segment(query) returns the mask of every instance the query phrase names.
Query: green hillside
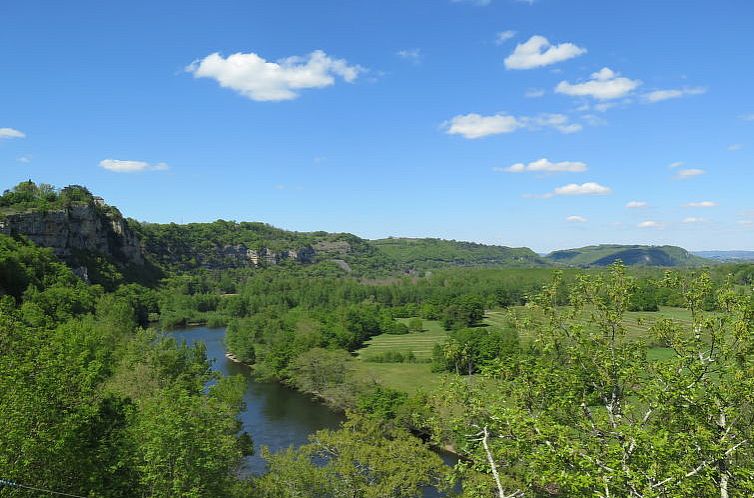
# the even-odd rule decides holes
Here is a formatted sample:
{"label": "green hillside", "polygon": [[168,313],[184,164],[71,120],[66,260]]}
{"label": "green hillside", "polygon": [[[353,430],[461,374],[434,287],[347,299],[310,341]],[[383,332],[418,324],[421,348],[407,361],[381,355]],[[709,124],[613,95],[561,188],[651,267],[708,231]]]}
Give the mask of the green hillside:
{"label": "green hillside", "polygon": [[533,267],[545,266],[549,264],[529,248],[513,248],[502,246],[496,246],[467,242],[429,238],[389,238],[370,241],[385,254],[402,265],[417,269],[424,269],[451,266],[484,266]]}
{"label": "green hillside", "polygon": [[579,248],[555,251],[547,255],[546,259],[556,264],[581,267],[594,266],[607,266],[619,260],[625,264],[631,266],[691,267],[702,266],[713,264],[710,260],[693,255],[684,249],[676,246],[611,245],[597,245]]}

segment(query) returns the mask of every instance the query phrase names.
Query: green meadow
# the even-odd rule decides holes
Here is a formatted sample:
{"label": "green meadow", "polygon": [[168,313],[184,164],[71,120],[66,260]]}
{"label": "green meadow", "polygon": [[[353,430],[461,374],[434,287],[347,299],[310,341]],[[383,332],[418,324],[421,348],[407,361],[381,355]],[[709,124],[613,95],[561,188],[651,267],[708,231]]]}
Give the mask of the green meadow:
{"label": "green meadow", "polygon": [[[450,333],[443,329],[439,321],[423,320],[423,331],[400,335],[381,334],[367,341],[365,347],[357,351],[352,366],[354,374],[359,380],[382,385],[410,393],[414,393],[420,390],[428,392],[441,384],[444,375],[432,372],[430,362],[433,348],[437,344],[442,344]],[[670,318],[685,327],[690,327],[691,317],[689,310],[662,306],[659,312],[627,312],[623,321],[628,337],[637,339],[643,338],[650,342],[648,336],[649,330],[656,321],[663,318]],[[506,310],[488,310],[485,314],[483,325],[498,327],[509,327],[511,312],[519,315],[532,312],[524,307],[517,307]],[[412,352],[417,360],[413,363],[378,363],[365,360],[372,355],[382,354],[387,352],[393,352],[405,354]],[[674,353],[668,348],[656,346],[650,348],[648,358],[652,361],[664,360]],[[524,342],[532,337],[523,332],[521,339]],[[407,324],[408,319],[397,319]]]}

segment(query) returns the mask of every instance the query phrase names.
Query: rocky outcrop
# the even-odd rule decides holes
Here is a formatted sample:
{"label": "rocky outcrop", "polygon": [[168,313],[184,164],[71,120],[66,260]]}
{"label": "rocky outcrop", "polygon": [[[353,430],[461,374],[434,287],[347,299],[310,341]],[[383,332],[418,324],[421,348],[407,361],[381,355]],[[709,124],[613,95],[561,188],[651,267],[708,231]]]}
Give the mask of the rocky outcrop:
{"label": "rocky outcrop", "polygon": [[241,267],[251,265],[257,267],[275,265],[283,261],[288,260],[294,261],[300,263],[313,263],[316,254],[313,248],[309,247],[304,247],[297,249],[289,249],[276,252],[264,247],[258,250],[251,249],[242,243],[235,245],[227,245],[217,249],[221,259],[225,265],[236,267]]}
{"label": "rocky outcrop", "polygon": [[52,249],[59,258],[70,261],[75,260],[76,252],[81,251],[97,253],[104,255],[121,265],[144,265],[144,255],[138,236],[129,228],[127,223],[115,209],[109,209],[103,205],[75,205],[66,209],[47,211],[36,211],[8,214],[0,223],[0,233],[11,235],[23,235],[38,245]]}

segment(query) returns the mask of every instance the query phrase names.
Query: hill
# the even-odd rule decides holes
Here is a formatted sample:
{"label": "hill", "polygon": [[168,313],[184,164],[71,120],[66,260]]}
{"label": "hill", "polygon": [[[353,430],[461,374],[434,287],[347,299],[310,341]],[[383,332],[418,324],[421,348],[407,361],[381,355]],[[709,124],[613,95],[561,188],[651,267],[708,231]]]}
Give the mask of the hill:
{"label": "hill", "polygon": [[74,185],[59,190],[47,184],[36,184],[28,180],[5,192],[0,197],[0,233],[14,237],[22,236],[39,246],[51,249],[56,257],[69,265],[78,276],[85,280],[112,288],[123,279],[154,284],[161,276],[161,272],[146,259],[140,240],[116,207],[107,205],[104,200],[91,194],[85,187]]}
{"label": "hill", "polygon": [[450,266],[483,266],[532,267],[546,266],[550,264],[529,248],[513,248],[509,247],[431,238],[392,238],[374,240],[370,243],[401,265],[414,269],[426,269]]}
{"label": "hill", "polygon": [[0,233],[28,238],[37,245],[51,248],[58,257],[67,263],[84,279],[110,287],[122,280],[155,283],[162,275],[206,269],[256,268],[280,265],[316,265],[316,270],[331,273],[350,273],[354,275],[383,275],[456,266],[521,268],[563,266],[582,267],[605,266],[619,259],[628,265],[674,267],[704,266],[713,262],[674,246],[645,246],[603,245],[556,251],[543,257],[528,249],[431,238],[389,238],[370,241],[349,233],[301,232],[285,230],[260,222],[242,222],[219,220],[210,223],[164,224],[141,222],[123,217],[117,208],[110,206],[81,186],[71,186],[60,189],[30,181],[22,183],[0,195]]}
{"label": "hill", "polygon": [[553,251],[544,258],[549,261],[561,265],[581,267],[596,266],[607,266],[619,260],[630,266],[692,267],[713,264],[713,261],[696,256],[682,248],[675,246],[612,245],[596,245],[564,250]]}
{"label": "hill", "polygon": [[261,222],[240,222],[220,220],[211,223],[167,224],[141,223],[135,220],[128,221],[140,237],[146,253],[164,268],[176,271],[188,271],[200,268],[217,269],[270,266],[286,263],[308,264],[332,261],[346,271],[358,271],[363,272],[388,267],[393,263],[364,239],[348,233],[304,232],[287,231]]}

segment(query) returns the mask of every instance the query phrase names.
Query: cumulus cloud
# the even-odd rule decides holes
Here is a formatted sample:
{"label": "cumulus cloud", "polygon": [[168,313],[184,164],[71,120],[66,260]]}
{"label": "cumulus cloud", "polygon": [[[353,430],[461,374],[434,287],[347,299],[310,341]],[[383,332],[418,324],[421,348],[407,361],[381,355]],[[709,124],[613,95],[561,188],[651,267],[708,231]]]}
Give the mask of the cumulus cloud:
{"label": "cumulus cloud", "polygon": [[584,223],[588,221],[585,217],[577,215],[571,215],[566,218],[566,221],[570,223]]}
{"label": "cumulus cloud", "polygon": [[696,224],[703,223],[707,221],[705,218],[695,217],[685,217],[682,222],[685,224]]}
{"label": "cumulus cloud", "polygon": [[745,114],[740,116],[741,119],[747,121],[754,121],[754,113],[749,113],[751,114]]}
{"label": "cumulus cloud", "polygon": [[631,209],[641,209],[646,208],[649,206],[647,202],[641,201],[629,201],[625,206],[626,208]]}
{"label": "cumulus cloud", "polygon": [[689,208],[710,208],[718,206],[718,203],[713,201],[701,201],[697,202],[692,202],[685,204],[684,203],[684,207]]}
{"label": "cumulus cloud", "polygon": [[27,154],[25,155],[24,155],[17,157],[16,161],[21,163],[26,164],[30,163],[32,160],[32,156]]}
{"label": "cumulus cloud", "polygon": [[663,226],[660,222],[652,220],[647,220],[640,222],[637,226],[637,227],[642,228],[660,228]]}
{"label": "cumulus cloud", "polygon": [[526,198],[531,198],[548,199],[557,196],[583,196],[606,195],[612,193],[612,189],[595,182],[587,182],[582,184],[578,184],[574,183],[555,188],[553,191],[543,194],[527,194],[523,196]]}
{"label": "cumulus cloud", "polygon": [[519,118],[526,128],[531,130],[535,130],[543,128],[552,128],[562,133],[567,134],[575,133],[581,131],[583,128],[581,124],[575,123],[571,123],[569,117],[563,114],[553,113],[547,113],[532,117],[523,117]]}
{"label": "cumulus cloud", "polygon": [[566,134],[578,132],[583,128],[579,123],[571,123],[567,116],[560,114],[543,114],[531,117],[527,116],[514,116],[502,113],[486,116],[474,113],[463,115],[458,115],[443,124],[446,133],[460,135],[468,139],[476,139],[491,135],[511,133],[521,129],[536,130],[547,128],[551,128]]}
{"label": "cumulus cloud", "polygon": [[476,139],[491,135],[510,133],[519,129],[523,126],[516,117],[503,114],[499,114],[488,116],[473,113],[465,115],[460,115],[453,117],[450,121],[445,124],[447,134],[458,134],[468,139]]}
{"label": "cumulus cloud", "polygon": [[504,63],[507,69],[531,69],[550,65],[576,57],[587,52],[587,50],[572,43],[564,43],[556,45],[552,45],[545,36],[535,35],[525,42],[518,44],[514,50],[504,61]]}
{"label": "cumulus cloud", "polygon": [[706,92],[706,88],[700,87],[687,87],[679,89],[665,89],[652,91],[642,95],[642,100],[647,103],[654,103],[666,100],[684,97],[685,96],[702,94]]}
{"label": "cumulus cloud", "polygon": [[154,164],[142,161],[109,159],[101,160],[98,166],[110,171],[122,173],[128,173],[148,171],[160,171],[169,169],[169,167],[166,163],[162,162]]}
{"label": "cumulus cloud", "polygon": [[701,175],[705,173],[705,171],[701,169],[692,168],[686,169],[679,170],[677,174],[676,173],[676,178],[681,179],[686,179],[694,177]]}
{"label": "cumulus cloud", "polygon": [[504,43],[508,40],[513,38],[516,34],[516,31],[510,30],[505,30],[507,31],[503,31],[496,34],[496,38],[495,40],[496,44],[500,45]]}
{"label": "cumulus cloud", "polygon": [[422,57],[421,50],[422,49],[417,48],[413,49],[406,49],[398,51],[396,54],[399,57],[405,60],[407,60],[415,64],[419,63]]}
{"label": "cumulus cloud", "polygon": [[26,137],[25,133],[15,129],[11,128],[7,128],[3,127],[5,128],[0,128],[0,140],[5,139],[22,138]]}
{"label": "cumulus cloud", "polygon": [[610,188],[595,182],[587,182],[582,184],[570,184],[554,189],[554,195],[561,195],[572,196],[579,195],[606,195],[612,192]]}
{"label": "cumulus cloud", "polygon": [[743,144],[737,144],[739,143],[735,144],[732,144],[727,147],[727,150],[730,151],[737,151],[743,149]]}
{"label": "cumulus cloud", "polygon": [[349,83],[353,83],[365,69],[357,65],[350,65],[345,59],[333,59],[320,49],[306,56],[294,56],[271,62],[254,53],[236,53],[225,58],[218,53],[214,53],[194,62],[186,67],[186,71],[193,74],[195,78],[210,78],[216,80],[222,87],[231,89],[252,100],[259,101],[279,101],[295,99],[303,89],[328,87],[334,85],[337,76]]}
{"label": "cumulus cloud", "polygon": [[684,165],[684,162],[677,161],[679,162],[674,162],[668,165],[670,166],[667,166],[671,169],[674,169],[680,167]]}
{"label": "cumulus cloud", "polygon": [[562,81],[556,86],[555,92],[573,96],[588,96],[598,100],[610,100],[624,97],[629,94],[643,83],[639,80],[632,80],[628,78],[620,76],[609,68],[605,67],[599,71],[591,74],[591,79],[585,82],[572,84],[566,81]]}
{"label": "cumulus cloud", "polygon": [[567,161],[555,162],[551,162],[546,157],[526,164],[524,163],[517,163],[505,168],[493,168],[495,171],[512,173],[533,172],[583,172],[587,170],[587,165],[582,162]]}

